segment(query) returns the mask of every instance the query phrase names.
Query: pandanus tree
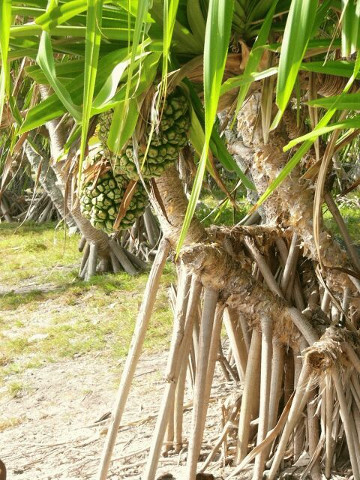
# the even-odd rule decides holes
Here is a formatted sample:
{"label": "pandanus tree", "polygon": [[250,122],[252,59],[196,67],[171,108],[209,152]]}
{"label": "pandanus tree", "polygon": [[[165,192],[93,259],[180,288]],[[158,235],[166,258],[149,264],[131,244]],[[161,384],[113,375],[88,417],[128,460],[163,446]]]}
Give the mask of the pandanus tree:
{"label": "pandanus tree", "polygon": [[[40,0],[29,3],[1,3],[2,105],[8,100],[19,138],[46,123],[49,127],[53,158],[66,184],[70,177],[74,199],[78,197],[96,227],[99,217],[106,227],[118,229],[140,190],[146,191],[159,218],[164,235],[148,281],[128,357],[126,361],[98,473],[99,480],[107,478],[113,448],[152,311],[161,273],[170,250],[175,251],[178,279],[173,331],[163,396],[147,464],[141,478],[154,479],[163,444],[179,453],[185,441],[182,429],[184,393],[188,364],[194,381],[192,426],[188,436],[187,466],[183,478],[194,479],[198,470],[206,471],[222,444],[225,478],[263,478],[265,470],[272,480],[303,455],[309,462],[301,462],[302,476],[329,478],[341,468],[345,477],[360,478],[359,447],[360,424],[358,322],[360,261],[331,192],[332,158],[357,139],[360,122],[357,112],[360,97],[357,92],[360,61],[358,54],[360,3],[353,1],[293,1],[210,0],[137,2],[86,0],[47,3]],[[215,159],[238,176],[238,181],[258,196],[252,210],[240,226],[204,228],[194,214],[207,169],[236,208],[236,198],[229,192],[216,169]],[[223,323],[228,337],[230,368],[243,387],[229,411],[226,426],[204,464],[198,462]],[[21,111],[12,97],[11,64],[25,57],[27,75],[32,79],[32,105]],[[187,140],[186,157],[197,171],[188,201],[178,174],[177,160]],[[344,251],[322,223],[322,207],[325,202],[339,226],[346,247]],[[99,115],[103,120],[103,144],[92,158],[92,119]],[[59,142],[63,122],[59,117],[73,121],[71,134]],[[106,196],[108,211],[102,219],[97,212],[104,206]],[[222,125],[215,119],[221,111]]]}

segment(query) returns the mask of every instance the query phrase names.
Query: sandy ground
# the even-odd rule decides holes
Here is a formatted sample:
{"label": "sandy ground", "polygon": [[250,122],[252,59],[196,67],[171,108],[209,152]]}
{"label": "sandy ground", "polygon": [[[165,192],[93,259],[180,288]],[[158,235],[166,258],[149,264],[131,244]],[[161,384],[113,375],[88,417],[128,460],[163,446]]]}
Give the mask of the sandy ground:
{"label": "sandy ground", "polygon": [[[5,430],[0,435],[0,458],[6,463],[9,479],[30,480],[46,480],[61,479],[66,480],[95,479],[105,438],[108,419],[98,422],[104,417],[109,417],[120,376],[121,365],[112,365],[108,359],[88,355],[70,360],[47,365],[39,369],[29,369],[24,372],[22,381],[27,385],[26,392],[18,397],[3,396],[0,402],[1,418],[21,419],[21,423]],[[159,406],[164,384],[162,374],[166,361],[166,352],[158,355],[145,356],[139,365],[117,440],[110,472],[108,479],[134,478],[140,480],[155,424],[155,415]],[[162,457],[158,471],[158,478],[169,472],[177,479],[185,478],[186,447],[182,453]],[[218,418],[220,400],[211,402],[210,414],[208,420],[208,433],[216,436],[219,431]],[[189,427],[191,420],[191,411],[185,411],[185,429]],[[220,393],[221,383],[212,391]]]}

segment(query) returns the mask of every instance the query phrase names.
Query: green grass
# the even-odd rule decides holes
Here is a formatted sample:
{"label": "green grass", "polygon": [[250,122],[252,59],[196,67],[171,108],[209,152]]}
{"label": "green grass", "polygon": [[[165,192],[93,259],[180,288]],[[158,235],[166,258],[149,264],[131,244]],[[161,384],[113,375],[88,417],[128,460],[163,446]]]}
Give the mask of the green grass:
{"label": "green grass", "polygon": [[219,191],[217,188],[211,193],[205,193],[201,195],[200,203],[197,207],[196,214],[204,226],[208,227],[212,225],[219,225],[232,226],[238,223],[248,212],[251,206],[249,202],[243,197],[237,199],[238,210],[235,210],[228,200],[226,202],[226,197],[224,193]]}
{"label": "green grass", "polygon": [[[360,210],[359,206],[360,202],[360,196],[359,192],[355,192],[355,193],[348,195],[346,202],[341,202],[341,200],[337,202],[338,207],[349,233],[352,240],[356,245],[360,245]],[[342,243],[341,235],[339,229],[330,212],[325,206],[323,209],[324,220],[326,227],[330,229],[340,241]]]}
{"label": "green grass", "polygon": [[[0,260],[0,340],[1,345],[0,362],[0,377],[8,386],[8,393],[14,396],[19,395],[22,389],[20,378],[25,369],[41,367],[47,363],[88,354],[96,354],[118,359],[126,355],[132,335],[136,317],[148,276],[147,272],[134,278],[124,273],[113,275],[98,275],[89,282],[79,281],[77,274],[82,255],[77,251],[79,236],[66,237],[63,230],[54,231],[54,224],[44,226],[28,225],[21,227],[0,223],[0,248],[3,254]],[[161,351],[168,344],[172,321],[166,290],[175,279],[173,266],[168,264],[163,275],[160,289],[145,346],[148,351]]]}

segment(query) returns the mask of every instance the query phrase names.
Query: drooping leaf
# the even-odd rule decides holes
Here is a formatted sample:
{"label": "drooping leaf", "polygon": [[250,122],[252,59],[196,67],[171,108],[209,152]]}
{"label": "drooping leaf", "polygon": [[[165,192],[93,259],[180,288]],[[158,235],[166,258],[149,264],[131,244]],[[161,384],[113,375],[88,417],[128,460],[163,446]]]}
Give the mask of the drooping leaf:
{"label": "drooping leaf", "polygon": [[327,63],[314,61],[312,62],[305,62],[301,64],[300,70],[329,75],[339,76],[349,78],[353,74],[354,68],[354,61],[341,60],[329,61],[325,62]]}
{"label": "drooping leaf", "polygon": [[341,50],[343,57],[347,57],[354,53],[358,51],[360,45],[359,42],[359,37],[360,31],[359,27],[360,17],[360,6],[359,2],[352,0],[342,0],[342,8],[341,17],[342,21]]}
{"label": "drooping leaf", "polygon": [[[54,36],[62,37],[85,38],[86,36],[86,26],[76,26],[60,25],[53,28],[51,32]],[[24,24],[26,25],[12,26],[10,30],[11,37],[23,37],[40,36],[43,31],[42,27],[35,24]],[[129,30],[126,28],[117,28],[102,28],[102,33],[104,37],[110,40],[118,40],[127,41]]]}
{"label": "drooping leaf", "polygon": [[333,96],[325,98],[318,98],[310,101],[307,103],[311,106],[320,107],[328,109],[333,108],[335,103],[338,110],[360,110],[360,93],[349,93],[351,94]]}
{"label": "drooping leaf", "polygon": [[[20,133],[36,128],[42,125],[46,122],[59,116],[66,112],[66,110],[64,106],[57,96],[54,94],[31,109],[29,111],[20,129]],[[99,91],[107,80],[114,68],[125,59],[128,53],[128,49],[120,49],[106,55],[99,60],[98,73],[96,79],[96,83],[95,94]],[[84,74],[82,73],[74,78],[74,80],[67,85],[67,89],[75,104],[81,104],[83,97],[83,90]],[[93,113],[100,113],[96,111]]]}
{"label": "drooping leaf", "polygon": [[317,0],[292,0],[286,24],[281,49],[276,94],[276,101],[279,111],[273,123],[272,128],[276,128],[287,105],[293,90],[301,62],[304,56],[309,40],[313,33],[313,28],[318,2]]}
{"label": "drooping leaf", "polygon": [[87,143],[87,137],[89,124],[91,115],[93,98],[95,90],[95,84],[98,66],[99,53],[101,41],[101,27],[103,0],[87,0],[87,27],[85,53],[84,89],[83,98],[82,125],[79,166],[79,185],[81,185],[82,164],[84,160]]}
{"label": "drooping leaf", "polygon": [[206,24],[201,7],[201,3],[200,0],[193,0],[187,2],[187,17],[191,30],[196,39],[200,42],[204,42]]}
{"label": "drooping leaf", "polygon": [[340,122],[336,122],[324,127],[319,127],[308,133],[289,142],[286,146],[286,150],[293,148],[297,144],[308,140],[312,140],[317,138],[322,135],[327,134],[335,130],[347,129],[352,128],[360,128],[360,114],[355,116],[344,120]]}
{"label": "drooping leaf", "polygon": [[57,78],[55,66],[54,56],[52,48],[50,36],[47,32],[43,32],[41,36],[37,58],[37,62],[47,79],[49,83],[64,106],[77,122],[81,122],[81,110],[79,106],[75,104],[69,92],[63,83]]}
{"label": "drooping leaf", "polygon": [[[141,42],[141,37],[144,33],[147,25],[146,21],[151,3],[150,0],[143,0],[138,6],[137,14],[135,24],[134,32],[131,41],[128,45],[129,52],[131,52],[125,96],[124,102],[124,106],[122,110],[118,109],[115,110],[111,127],[108,138],[108,145],[111,151],[116,153],[120,153],[120,146],[119,142],[120,138],[120,133],[123,128],[122,123],[126,121],[126,115],[130,112],[129,105],[130,93],[133,83],[133,76],[135,59],[138,53],[138,48]],[[125,114],[125,118],[119,115]],[[130,38],[128,38],[128,42],[130,42]]]}
{"label": "drooping leaf", "polygon": [[[243,74],[245,78],[246,77],[250,76],[256,72],[258,68],[264,50],[263,47],[267,41],[272,23],[273,17],[278,1],[279,0],[274,0],[270,8],[261,27],[259,34],[250,52],[249,57]],[[241,86],[238,96],[234,119],[235,120],[239,111],[242,106],[250,87],[251,83],[247,81],[247,83]]]}
{"label": "drooping leaf", "polygon": [[220,95],[221,96],[230,91],[236,88],[250,84],[256,81],[259,81],[266,78],[276,75],[278,71],[278,67],[272,67],[261,72],[249,74],[248,76],[242,75],[236,76],[228,79],[224,82],[221,88]]}
{"label": "drooping leaf", "polygon": [[0,86],[0,122],[1,122],[4,105],[6,97],[9,97],[10,93],[10,72],[8,62],[9,40],[10,36],[11,16],[11,0],[1,0],[0,5],[0,45],[1,63]]}
{"label": "drooping leaf", "polygon": [[[125,104],[125,101],[120,103],[115,109],[115,113],[118,117],[122,117],[125,119],[121,124],[121,128],[120,131],[116,125],[116,133],[118,136],[117,142],[119,150],[121,151],[133,133],[135,129],[139,116],[139,112],[137,98],[131,98],[127,104]],[[127,107],[127,111],[123,110]],[[111,132],[112,125],[110,129]]]}
{"label": "drooping leaf", "polygon": [[227,55],[230,36],[234,3],[233,0],[210,0],[206,28],[204,52],[204,94],[205,116],[205,140],[202,153],[185,217],[177,246],[177,254],[178,254],[184,241],[193,216],[202,186],[211,136],[216,116],[222,81]]}
{"label": "drooping leaf", "polygon": [[57,5],[36,18],[35,23],[40,26],[44,30],[49,32],[57,26],[62,24],[69,20],[76,15],[85,11],[88,7],[87,0],[74,0]]}

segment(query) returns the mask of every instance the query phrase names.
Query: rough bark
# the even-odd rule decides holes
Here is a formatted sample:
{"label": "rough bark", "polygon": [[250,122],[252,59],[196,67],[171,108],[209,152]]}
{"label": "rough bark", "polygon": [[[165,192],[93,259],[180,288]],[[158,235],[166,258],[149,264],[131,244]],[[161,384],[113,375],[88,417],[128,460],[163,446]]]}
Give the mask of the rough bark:
{"label": "rough bark", "polygon": [[[164,172],[164,174],[155,181],[158,192],[153,192],[152,199],[155,208],[165,237],[169,240],[173,248],[176,247],[182,227],[188,203],[184,190],[177,171],[175,167],[171,167]],[[185,240],[184,245],[190,245],[206,239],[207,237],[206,231],[195,216],[192,221]],[[161,203],[156,193],[159,193],[162,201]]]}
{"label": "rough bark", "polygon": [[[290,111],[285,112],[283,120],[275,132],[270,132],[268,144],[264,144],[261,126],[259,122],[260,96],[254,94],[245,104],[238,117],[238,132],[237,137],[229,146],[230,152],[242,158],[242,164],[246,166],[251,174],[259,195],[263,194],[269,185],[279,174],[293,154],[293,150],[289,153],[284,153],[283,148],[290,140],[304,133],[296,124],[295,113]],[[290,228],[299,235],[304,254],[315,261],[319,261],[313,234],[313,219],[314,187],[313,182],[302,178],[304,165],[313,164],[315,157],[314,152],[310,151],[263,205],[263,214],[268,225],[275,225],[279,228]],[[320,237],[320,242],[322,261],[325,268],[325,275],[330,287],[341,293],[344,286],[350,286],[354,290],[347,275],[342,273],[337,269],[346,268],[351,269],[346,254],[328,231],[322,226]]]}
{"label": "rough bark", "polygon": [[[88,242],[96,244],[99,256],[105,258],[109,258],[109,238],[107,234],[94,228],[89,221],[81,214],[79,202],[76,199],[74,192],[69,192],[66,196],[66,204],[79,229]],[[67,176],[64,170],[65,162],[59,160],[62,154],[66,139],[63,125],[57,120],[52,120],[46,124],[49,133],[52,162],[52,166],[57,177],[58,182],[61,186],[63,192],[67,191],[66,187],[68,180]],[[40,85],[40,92],[43,99],[47,98],[50,93],[48,86]]]}
{"label": "rough bark", "polygon": [[30,144],[27,141],[24,147],[26,155],[31,165],[35,171],[40,171],[39,180],[43,188],[49,196],[56,207],[61,216],[65,221],[69,228],[74,228],[76,225],[69,211],[65,207],[65,203],[63,194],[57,183],[57,178],[53,170],[50,165],[49,161],[45,156],[41,156],[34,151]]}

